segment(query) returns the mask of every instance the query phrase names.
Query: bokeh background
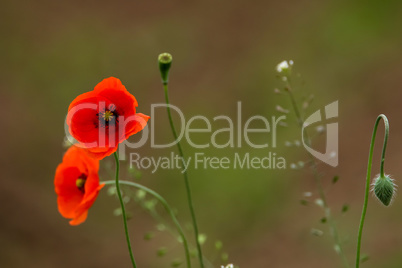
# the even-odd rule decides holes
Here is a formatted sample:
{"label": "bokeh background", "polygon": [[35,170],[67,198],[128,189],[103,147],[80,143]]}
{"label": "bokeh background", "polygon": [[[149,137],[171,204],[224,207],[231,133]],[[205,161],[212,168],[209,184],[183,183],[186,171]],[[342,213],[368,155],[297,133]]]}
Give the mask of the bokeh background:
{"label": "bokeh background", "polygon": [[[0,232],[0,267],[130,267],[121,218],[112,215],[118,204],[117,200],[103,191],[91,210],[87,221],[79,227],[72,227],[58,214],[53,184],[54,172],[63,155],[64,121],[68,105],[77,95],[90,90],[105,77],[117,76],[138,99],[140,112],[150,114],[152,104],[164,101],[156,59],[158,54],[166,51],[173,54],[174,62],[170,82],[171,101],[189,117],[200,114],[212,118],[218,115],[236,116],[236,101],[242,101],[243,119],[255,115],[274,116],[277,103],[288,109],[291,103],[284,95],[274,95],[273,89],[282,85],[276,77],[275,65],[285,59],[295,60],[294,71],[302,74],[300,86],[294,88],[297,99],[314,93],[315,99],[308,112],[312,112],[335,100],[339,100],[340,163],[337,168],[319,166],[332,210],[336,218],[348,259],[353,264],[357,232],[363,198],[365,171],[372,128],[377,114],[384,113],[390,118],[391,130],[385,170],[401,185],[402,137],[401,103],[402,37],[402,1],[229,1],[96,1],[4,0],[0,12],[1,43],[0,80],[1,137]],[[289,168],[291,163],[309,158],[302,148],[282,146],[287,140],[301,138],[290,113],[287,120],[289,127],[278,130],[278,147],[252,151],[250,147],[202,150],[208,156],[232,156],[236,152],[264,156],[270,151],[286,157],[287,170],[189,170],[200,231],[208,237],[203,246],[206,256],[219,268],[221,253],[227,253],[231,262],[242,267],[318,267],[342,267],[326,225],[320,222],[322,210],[312,203],[317,198],[315,185],[309,169],[293,170]],[[370,197],[362,251],[370,256],[362,267],[402,267],[402,200],[398,197],[392,206],[387,209]],[[129,208],[132,218],[129,223],[134,251],[139,267],[169,267],[172,260],[183,255],[175,237],[156,229],[157,222],[142,207],[131,204]],[[177,209],[179,218],[184,225],[190,221],[182,178],[178,170],[161,170],[153,174],[146,169],[137,181],[158,191]],[[154,114],[153,127],[159,142],[173,140],[164,111]],[[152,149],[148,143],[139,149],[128,151],[147,156],[166,156],[176,149]],[[379,152],[383,129],[379,136],[373,172],[378,172]],[[313,193],[305,207],[299,204],[306,190]],[[185,153],[190,156],[200,151],[184,144]],[[155,233],[155,238],[147,242],[142,238],[149,230]],[[311,228],[320,229],[325,233],[320,237],[310,235]],[[214,248],[215,240],[222,240],[224,247],[219,253]],[[159,247],[167,247],[167,254],[163,257],[156,257]],[[209,141],[209,135],[199,135],[195,141]],[[350,206],[349,212],[340,213],[344,203]],[[330,186],[334,175],[340,176],[337,184]],[[112,159],[106,159],[103,163],[113,168]],[[227,126],[216,124],[214,130]],[[256,141],[265,141],[261,134]]]}

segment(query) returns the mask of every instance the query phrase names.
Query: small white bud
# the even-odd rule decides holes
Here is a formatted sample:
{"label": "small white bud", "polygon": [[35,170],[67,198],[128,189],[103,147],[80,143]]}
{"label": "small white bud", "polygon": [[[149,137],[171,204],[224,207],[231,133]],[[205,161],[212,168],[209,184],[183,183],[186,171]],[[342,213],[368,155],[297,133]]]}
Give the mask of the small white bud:
{"label": "small white bud", "polygon": [[288,76],[289,76],[292,70],[293,62],[292,60],[288,61],[284,60],[275,67],[276,70],[280,75],[282,79],[282,80],[286,82],[288,80]]}
{"label": "small white bud", "polygon": [[276,108],[277,111],[283,113],[288,114],[289,112],[290,111],[284,108],[279,105],[277,105]]}
{"label": "small white bud", "polygon": [[289,68],[288,62],[287,61],[283,61],[277,65],[276,70],[279,72],[283,72],[281,71],[285,70]]}

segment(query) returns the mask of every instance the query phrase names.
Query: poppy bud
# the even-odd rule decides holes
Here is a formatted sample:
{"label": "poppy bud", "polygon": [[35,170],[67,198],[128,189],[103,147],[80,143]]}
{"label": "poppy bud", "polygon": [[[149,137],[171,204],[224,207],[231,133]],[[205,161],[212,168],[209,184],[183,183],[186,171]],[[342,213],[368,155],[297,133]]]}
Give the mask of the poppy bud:
{"label": "poppy bud", "polygon": [[373,185],[373,189],[372,189],[376,197],[386,206],[390,205],[396,190],[396,186],[391,178],[387,175],[383,176],[379,176],[375,179]]}
{"label": "poppy bud", "polygon": [[172,55],[168,53],[163,53],[158,56],[159,67],[163,84],[166,85],[168,82],[169,69],[170,69],[172,61]]}

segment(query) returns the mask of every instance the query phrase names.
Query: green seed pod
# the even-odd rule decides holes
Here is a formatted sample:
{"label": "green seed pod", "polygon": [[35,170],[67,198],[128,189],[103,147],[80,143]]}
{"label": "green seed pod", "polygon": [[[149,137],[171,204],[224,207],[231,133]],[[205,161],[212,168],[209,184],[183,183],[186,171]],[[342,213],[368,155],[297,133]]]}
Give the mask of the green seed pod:
{"label": "green seed pod", "polygon": [[166,85],[168,82],[169,70],[171,66],[172,62],[173,59],[171,54],[167,53],[163,53],[158,56],[159,67],[163,84]]}
{"label": "green seed pod", "polygon": [[396,187],[394,180],[387,175],[383,176],[378,176],[374,181],[372,190],[377,198],[386,206],[390,205],[395,195]]}

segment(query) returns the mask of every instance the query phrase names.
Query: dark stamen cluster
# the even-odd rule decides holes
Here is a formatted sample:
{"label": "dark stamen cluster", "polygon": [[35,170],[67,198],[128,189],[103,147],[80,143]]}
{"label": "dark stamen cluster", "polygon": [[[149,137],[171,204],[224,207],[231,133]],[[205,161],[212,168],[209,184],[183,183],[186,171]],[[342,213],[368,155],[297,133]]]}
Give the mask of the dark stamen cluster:
{"label": "dark stamen cluster", "polygon": [[106,108],[104,109],[100,112],[96,114],[99,120],[99,126],[109,128],[107,127],[112,126],[116,125],[117,122],[118,124],[118,117],[119,115],[116,110],[114,105],[110,105],[106,110]]}

